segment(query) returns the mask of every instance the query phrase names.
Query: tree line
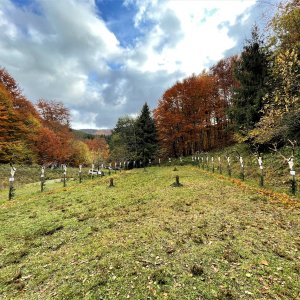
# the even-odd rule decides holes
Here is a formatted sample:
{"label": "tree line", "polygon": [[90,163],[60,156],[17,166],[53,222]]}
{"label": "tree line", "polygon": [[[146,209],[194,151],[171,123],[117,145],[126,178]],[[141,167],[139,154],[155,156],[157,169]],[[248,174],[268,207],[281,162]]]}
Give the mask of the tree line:
{"label": "tree line", "polygon": [[242,52],[238,55],[222,59],[209,69],[204,71],[199,75],[194,75],[176,83],[163,94],[154,113],[159,138],[163,152],[170,156],[175,156],[192,154],[198,151],[206,151],[216,148],[223,147],[232,142],[244,142],[264,147],[273,143],[284,144],[290,139],[300,141],[300,6],[299,1],[295,0],[280,5],[276,14],[269,23],[268,27],[270,34],[264,38],[260,35],[257,26],[253,27],[251,38],[245,42]]}
{"label": "tree line", "polygon": [[[243,49],[240,54],[222,59],[210,68],[197,75],[193,75],[177,82],[163,93],[153,113],[155,125],[154,131],[157,136],[156,140],[159,144],[159,155],[163,157],[178,157],[223,147],[235,142],[245,142],[263,149],[272,144],[284,145],[288,140],[300,141],[300,21],[300,4],[298,0],[293,0],[279,5],[277,12],[270,21],[267,29],[268,35],[264,37],[260,34],[257,26],[253,27],[250,39],[245,41]],[[110,145],[115,158],[122,156],[139,158],[140,156],[135,150],[135,119],[128,117],[121,117],[116,125]]]}
{"label": "tree line", "polygon": [[29,163],[27,164],[38,163],[44,165],[56,165],[66,163],[75,165],[94,162],[100,160],[104,160],[108,158],[108,144],[104,138],[85,139],[76,137],[70,126],[70,111],[60,102],[40,99],[35,106],[24,96],[19,86],[10,74],[3,67],[0,70],[0,163],[6,163],[10,161]]}

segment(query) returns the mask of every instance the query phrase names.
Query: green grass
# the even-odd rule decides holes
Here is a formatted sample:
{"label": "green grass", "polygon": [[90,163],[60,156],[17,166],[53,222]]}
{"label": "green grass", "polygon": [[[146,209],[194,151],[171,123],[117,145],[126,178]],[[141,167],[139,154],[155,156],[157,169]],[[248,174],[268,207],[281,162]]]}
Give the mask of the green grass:
{"label": "green grass", "polygon": [[[226,154],[231,157],[232,178],[240,178],[241,171],[237,151],[243,157],[245,168],[244,167],[245,175],[245,181],[250,185],[255,186],[259,185],[261,171],[260,170],[256,158],[251,151],[247,144],[236,144],[220,150],[212,151],[208,153],[203,153],[197,154],[197,157],[204,157],[205,160],[208,155],[209,159],[209,170],[212,171],[211,157],[214,157],[214,163],[215,173],[219,173],[218,166],[218,157],[220,156],[221,160],[222,174],[228,176],[227,164],[226,159]],[[271,151],[267,151],[263,153],[264,175],[264,186],[269,189],[279,192],[283,192],[291,194],[291,181],[290,171],[287,164],[279,154]],[[295,148],[294,168],[296,171],[296,180],[298,180],[299,176],[298,172],[300,168],[300,148],[299,146]],[[286,147],[279,150],[286,157],[291,157],[292,152],[290,147]],[[191,157],[186,157],[183,160],[183,164],[191,165]],[[298,181],[296,195],[300,199],[300,185]],[[175,160],[173,159],[172,165],[180,165],[179,159]],[[194,162],[194,166],[199,163]],[[201,169],[202,168],[202,164],[200,160]]]}
{"label": "green grass", "polygon": [[[116,187],[108,188],[108,177],[85,181],[80,185],[76,182],[69,182],[65,189],[60,183],[53,183],[45,193],[40,193],[35,185],[26,185],[13,201],[0,200],[0,299],[198,299],[299,299],[300,283],[300,211],[298,203],[287,205],[271,203],[269,198],[255,189],[234,183],[226,179],[190,166],[179,166],[176,173],[172,167],[152,168],[129,171],[113,175]],[[171,187],[175,176],[179,174],[182,187]],[[1,199],[5,199],[4,192],[0,192]]]}

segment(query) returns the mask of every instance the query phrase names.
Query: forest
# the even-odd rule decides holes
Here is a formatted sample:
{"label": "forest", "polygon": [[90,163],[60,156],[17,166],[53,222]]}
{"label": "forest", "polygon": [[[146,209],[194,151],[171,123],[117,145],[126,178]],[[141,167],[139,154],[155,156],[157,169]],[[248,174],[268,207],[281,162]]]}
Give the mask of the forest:
{"label": "forest", "polygon": [[258,26],[253,26],[251,37],[245,41],[242,52],[230,57],[223,58],[208,69],[178,81],[164,92],[158,101],[157,107],[152,112],[146,102],[136,118],[125,116],[120,117],[110,137],[77,134],[71,127],[70,110],[59,101],[41,99],[35,105],[22,93],[22,89],[6,69],[0,68],[0,163],[17,162],[28,164],[38,163],[46,166],[63,164],[74,165],[124,160],[149,162],[157,158],[180,157],[221,148],[234,143],[245,143],[262,150],[272,146],[280,147],[291,142],[300,142],[300,5],[298,0],[293,0],[280,5],[276,14],[270,21],[263,36]]}

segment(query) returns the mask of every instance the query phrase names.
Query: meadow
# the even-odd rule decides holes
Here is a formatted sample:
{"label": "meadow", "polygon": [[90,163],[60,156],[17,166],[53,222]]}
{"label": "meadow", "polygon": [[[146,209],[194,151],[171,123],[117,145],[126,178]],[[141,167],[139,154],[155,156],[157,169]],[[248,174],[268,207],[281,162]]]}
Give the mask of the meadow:
{"label": "meadow", "polygon": [[[300,206],[299,199],[286,194],[265,189],[194,166],[177,166],[175,172],[173,166],[168,166],[118,172],[112,175],[116,187],[108,188],[108,176],[85,180],[80,184],[76,181],[69,181],[65,189],[60,182],[49,182],[44,193],[40,192],[37,184],[26,184],[21,187],[12,201],[6,201],[7,190],[0,191],[0,299],[204,299],[300,299]],[[180,176],[181,187],[171,187],[176,175]]]}

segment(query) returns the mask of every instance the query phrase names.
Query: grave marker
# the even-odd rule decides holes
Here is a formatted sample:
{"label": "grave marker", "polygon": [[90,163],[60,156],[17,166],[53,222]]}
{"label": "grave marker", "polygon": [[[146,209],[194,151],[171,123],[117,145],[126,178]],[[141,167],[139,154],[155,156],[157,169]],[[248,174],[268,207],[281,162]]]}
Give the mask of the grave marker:
{"label": "grave marker", "polygon": [[45,168],[43,165],[41,168],[41,177],[40,175],[41,183],[41,192],[45,191],[44,190],[45,184]]}
{"label": "grave marker", "polygon": [[65,163],[63,166],[64,173],[63,171],[63,186],[66,187],[66,181],[67,171],[67,167]]}
{"label": "grave marker", "polygon": [[273,151],[279,153],[280,156],[284,158],[284,162],[285,160],[288,164],[288,165],[290,172],[289,171],[291,178],[290,182],[291,186],[291,191],[294,196],[296,193],[296,172],[294,169],[294,163],[295,151],[296,141],[291,141],[290,139],[288,140],[292,147],[292,155],[288,158],[283,155],[277,148],[277,143],[275,143],[273,144],[273,148],[269,148]]}
{"label": "grave marker", "polygon": [[14,177],[16,170],[16,168],[12,165],[14,164],[10,163],[10,167],[11,167],[10,171],[9,186],[9,200],[12,200],[15,195],[14,181]]}
{"label": "grave marker", "polygon": [[82,181],[82,166],[80,163],[79,168],[79,183],[83,182]]}

